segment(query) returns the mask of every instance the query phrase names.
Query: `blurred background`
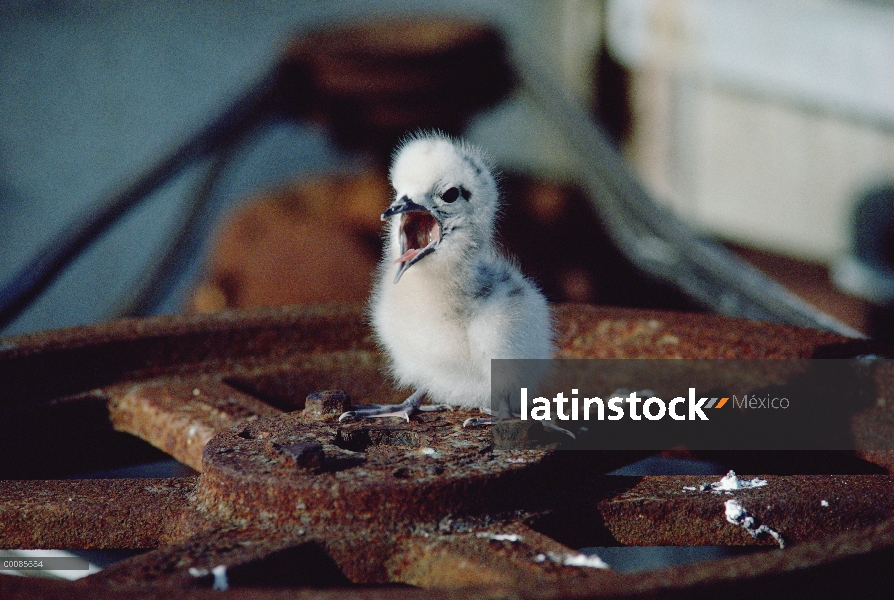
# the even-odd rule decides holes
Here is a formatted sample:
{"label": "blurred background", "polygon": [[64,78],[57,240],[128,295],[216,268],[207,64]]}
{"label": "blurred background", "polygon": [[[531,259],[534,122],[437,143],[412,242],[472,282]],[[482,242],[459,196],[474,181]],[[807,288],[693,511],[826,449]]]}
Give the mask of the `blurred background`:
{"label": "blurred background", "polygon": [[[380,214],[390,201],[387,167],[393,145],[420,126],[462,136],[490,151],[504,174],[500,241],[552,300],[715,312],[894,338],[894,2],[861,0],[487,0],[317,1],[5,0],[0,2],[0,335],[100,322],[112,318],[295,303],[366,301],[380,246]],[[630,570],[721,555],[725,550],[698,548],[660,555],[599,550],[616,568]],[[616,473],[724,473],[729,466],[653,458]]]}
{"label": "blurred background", "polygon": [[[379,251],[380,213],[390,200],[387,165],[394,142],[417,127],[438,128],[488,148],[504,173],[501,242],[552,300],[697,310],[789,321],[798,311],[824,323],[890,338],[894,275],[894,3],[847,0],[800,1],[592,0],[330,2],[4,1],[0,9],[0,287],[81,235],[91,243],[45,292],[0,330],[4,334],[91,323],[121,316],[213,311],[242,306],[365,300]],[[837,321],[826,321],[742,268],[740,256]],[[90,215],[122,196],[133,206],[108,230]],[[786,310],[754,312],[743,299],[756,288],[779,300]],[[127,188],[187,144],[147,188]],[[631,187],[615,153],[620,152],[645,187]],[[653,232],[636,241],[637,222],[647,206]],[[641,202],[625,213],[612,209],[620,195]]]}

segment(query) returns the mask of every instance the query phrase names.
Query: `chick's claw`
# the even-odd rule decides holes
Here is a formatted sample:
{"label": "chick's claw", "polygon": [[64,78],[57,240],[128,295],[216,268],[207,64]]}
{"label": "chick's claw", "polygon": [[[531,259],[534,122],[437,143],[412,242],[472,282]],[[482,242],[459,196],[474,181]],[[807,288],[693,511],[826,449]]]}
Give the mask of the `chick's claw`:
{"label": "chick's claw", "polygon": [[371,418],[394,417],[399,417],[409,421],[410,414],[408,410],[398,408],[402,405],[369,405],[359,407],[343,413],[339,416],[338,421],[341,422]]}
{"label": "chick's claw", "polygon": [[573,439],[577,439],[575,434],[568,430],[557,425],[551,421],[542,421],[543,427],[549,430],[567,435]]}
{"label": "chick's claw", "polygon": [[411,415],[422,410],[427,410],[438,409],[435,407],[429,407],[421,408],[420,406],[425,393],[418,390],[400,404],[384,404],[369,405],[353,407],[352,410],[342,413],[339,417],[339,422],[350,420],[387,417],[398,417],[403,419],[408,422]]}

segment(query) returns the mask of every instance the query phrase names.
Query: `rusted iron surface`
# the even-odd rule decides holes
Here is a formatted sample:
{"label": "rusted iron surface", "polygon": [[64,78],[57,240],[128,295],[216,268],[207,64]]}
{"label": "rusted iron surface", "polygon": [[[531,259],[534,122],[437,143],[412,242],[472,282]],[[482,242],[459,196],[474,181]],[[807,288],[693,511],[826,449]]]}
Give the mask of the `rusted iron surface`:
{"label": "rusted iron surface", "polygon": [[369,536],[368,531],[348,528],[303,529],[285,528],[272,538],[270,531],[243,527],[231,527],[199,534],[174,545],[168,546],[112,566],[92,577],[92,584],[102,583],[115,587],[124,588],[147,584],[183,589],[200,589],[210,587],[212,580],[209,573],[214,567],[225,566],[230,585],[234,587],[310,586],[320,588],[349,587],[353,584],[398,583],[428,588],[454,588],[497,585],[510,586],[523,579],[534,585],[540,578],[557,582],[563,578],[578,579],[605,577],[606,571],[568,567],[537,558],[547,552],[560,556],[576,554],[572,550],[518,523],[461,532],[441,531],[417,531],[403,534]]}
{"label": "rusted iron surface", "polygon": [[[855,433],[855,439],[857,447],[870,448],[884,448],[887,442],[894,438],[894,411],[889,400],[886,406],[879,406],[856,414],[853,419],[852,428]],[[856,454],[862,459],[879,465],[889,470],[889,472],[894,472],[894,451],[886,450],[859,450]],[[894,385],[890,389],[894,390]]]}
{"label": "rusted iron surface", "polygon": [[105,480],[0,481],[0,548],[153,548],[180,538],[189,530],[193,512],[190,508],[188,498],[195,488],[197,477],[166,479],[116,479],[113,484]]}
{"label": "rusted iron surface", "polygon": [[205,449],[203,475],[197,496],[204,509],[227,519],[252,520],[262,526],[342,524],[349,520],[364,523],[364,527],[395,528],[418,522],[435,521],[449,515],[493,509],[509,494],[521,494],[519,476],[530,477],[549,454],[547,450],[495,451],[487,428],[462,428],[462,422],[472,411],[455,411],[449,414],[427,413],[407,425],[322,423],[304,419],[299,413],[247,423],[244,427],[231,429],[216,437]]}
{"label": "rusted iron surface", "polygon": [[559,358],[727,358],[734,359],[769,358],[811,358],[819,350],[831,346],[846,346],[852,341],[835,334],[769,323],[709,315],[697,315],[657,311],[644,311],[576,305],[567,305],[556,308],[556,315],[561,325],[558,336]]}
{"label": "rusted iron surface", "polygon": [[341,414],[349,410],[351,406],[350,396],[340,390],[322,390],[311,394],[307,396],[303,413],[304,418],[310,421],[337,421]]}
{"label": "rusted iron surface", "polygon": [[241,361],[218,371],[217,376],[228,384],[254,396],[286,412],[304,409],[307,394],[322,390],[348,390],[351,397],[363,403],[375,399],[383,403],[395,403],[404,400],[409,393],[394,389],[388,377],[384,376],[386,366],[382,356],[370,348],[336,351],[322,350],[310,353],[299,352],[281,359],[266,359]]}
{"label": "rusted iron surface", "polygon": [[[7,546],[156,547],[76,584],[79,597],[103,597],[126,589],[128,595],[172,598],[213,596],[206,570],[223,564],[232,577],[235,597],[279,597],[278,591],[256,589],[268,585],[319,587],[314,597],[400,597],[405,590],[370,588],[350,591],[345,585],[390,582],[437,588],[431,597],[517,597],[706,596],[746,582],[761,594],[776,598],[780,583],[862,573],[876,561],[891,557],[894,537],[891,479],[886,476],[764,476],[769,485],[728,496],[682,489],[714,480],[702,477],[598,477],[634,458],[632,454],[554,451],[549,444],[527,449],[495,448],[490,431],[459,426],[473,412],[427,413],[412,420],[341,424],[334,418],[348,400],[335,396],[304,398],[317,390],[343,389],[358,403],[399,401],[405,394],[389,385],[359,309],[292,309],[249,310],[239,314],[136,321],[0,340],[0,373],[10,381],[0,393],[0,406],[52,406],[65,398],[96,408],[108,405],[109,420],[197,467],[197,451],[206,437],[201,477],[175,480],[9,481],[0,484],[1,523],[22,523],[0,529]],[[831,334],[711,316],[565,306],[556,309],[561,357],[801,357],[855,353],[854,342]],[[562,565],[538,556],[561,556],[587,544],[764,544],[724,518],[724,501],[731,497],[794,544],[790,549],[645,574],[628,574]],[[13,581],[0,575],[0,595],[60,597],[71,586]],[[492,539],[491,535],[518,535],[518,540]]]}
{"label": "rusted iron surface", "polygon": [[213,436],[235,425],[252,421],[261,417],[279,414],[279,410],[231,387],[207,377],[191,379],[163,380],[127,386],[125,390],[113,395],[109,403],[109,415],[115,429],[140,437],[179,461],[201,472],[202,450]]}
{"label": "rusted iron surface", "polygon": [[359,307],[327,307],[269,308],[219,313],[212,316],[181,316],[116,321],[92,327],[77,327],[49,332],[40,332],[3,338],[0,344],[0,406],[24,402],[36,402],[73,395],[97,388],[124,382],[134,382],[168,374],[206,373],[223,371],[232,366],[273,361],[279,358],[349,350],[374,350],[374,345]]}
{"label": "rusted iron surface", "polygon": [[[72,598],[87,600],[117,598],[156,600],[218,600],[222,598],[240,600],[398,600],[409,599],[468,600],[469,590],[426,590],[403,586],[393,586],[378,588],[365,587],[324,589],[314,588],[260,587],[231,587],[224,595],[206,582],[200,587],[179,588],[171,585],[159,585],[150,583],[142,586],[88,585],[85,581],[72,583],[43,579],[31,579],[0,574],[0,594],[5,598],[35,600],[68,600]],[[505,598],[505,594],[501,594],[490,588],[480,588],[475,597],[486,598]]]}
{"label": "rusted iron surface", "polygon": [[[619,544],[635,546],[656,545],[775,545],[777,541],[767,534],[754,538],[744,528],[728,522],[725,515],[725,501],[734,499],[756,519],[778,532],[790,543],[803,542],[875,525],[894,516],[894,477],[881,475],[781,476],[761,476],[768,483],[761,487],[724,492],[701,489],[710,478],[689,476],[661,476],[630,478],[632,486],[620,494],[598,502],[598,508],[609,530]],[[621,481],[610,481],[605,486],[619,486]]]}
{"label": "rusted iron surface", "polygon": [[[243,372],[323,354],[345,352],[363,359],[362,367],[377,361],[370,353],[375,350],[361,307],[295,307],[254,309],[200,316],[168,317],[113,322],[93,327],[82,327],[3,338],[0,348],[0,406],[22,402],[33,403],[82,393],[105,386],[148,379],[168,374]],[[740,358],[809,357],[827,346],[848,347],[856,342],[833,334],[764,323],[713,316],[567,305],[556,307],[559,353],[562,357]],[[329,385],[314,389],[345,389],[345,386]],[[350,389],[346,390],[358,399],[363,397]],[[344,370],[346,355],[339,355]],[[313,390],[302,390],[301,399]]]}
{"label": "rusted iron surface", "polygon": [[[101,582],[111,587],[132,587],[136,584],[150,584],[173,588],[192,589],[212,588],[211,570],[220,565],[226,566],[231,585],[247,585],[247,581],[239,581],[240,573],[264,568],[259,564],[264,560],[276,562],[278,554],[293,548],[288,557],[292,562],[288,574],[291,584],[302,583],[319,587],[350,583],[333,564],[331,559],[318,547],[312,538],[294,532],[290,535],[283,531],[275,537],[253,528],[229,525],[215,530],[209,530],[110,567],[100,572],[90,584]],[[269,581],[271,587],[286,582],[274,580]],[[263,586],[263,580],[254,580],[254,585]]]}
{"label": "rusted iron surface", "polygon": [[[643,573],[627,579],[624,595],[649,597],[659,590],[667,591],[662,596],[668,598],[704,598],[719,597],[745,598],[848,597],[855,594],[866,598],[884,598],[889,596],[891,581],[888,577],[888,569],[894,554],[894,521],[888,520],[878,525],[834,536],[784,550],[775,549],[744,557],[730,558],[693,565]],[[591,592],[593,598],[604,595]]]}
{"label": "rusted iron surface", "polygon": [[527,587],[532,590],[547,584],[554,586],[562,582],[603,582],[613,579],[617,575],[606,569],[573,567],[561,564],[563,557],[578,556],[576,551],[518,522],[508,522],[476,527],[469,531],[455,532],[424,532],[405,537],[387,560],[388,573],[391,580],[427,588],[445,589],[482,586],[507,590]]}

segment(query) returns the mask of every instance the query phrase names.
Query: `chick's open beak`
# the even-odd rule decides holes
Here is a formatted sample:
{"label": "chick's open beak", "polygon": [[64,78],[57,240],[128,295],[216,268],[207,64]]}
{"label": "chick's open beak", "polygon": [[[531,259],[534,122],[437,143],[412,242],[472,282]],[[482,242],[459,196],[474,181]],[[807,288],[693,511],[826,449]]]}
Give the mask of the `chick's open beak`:
{"label": "chick's open beak", "polygon": [[392,204],[381,216],[382,221],[399,214],[399,228],[400,255],[394,262],[399,264],[394,281],[395,285],[407,269],[435,250],[441,238],[441,226],[432,214],[422,206],[413,202],[404,196]]}

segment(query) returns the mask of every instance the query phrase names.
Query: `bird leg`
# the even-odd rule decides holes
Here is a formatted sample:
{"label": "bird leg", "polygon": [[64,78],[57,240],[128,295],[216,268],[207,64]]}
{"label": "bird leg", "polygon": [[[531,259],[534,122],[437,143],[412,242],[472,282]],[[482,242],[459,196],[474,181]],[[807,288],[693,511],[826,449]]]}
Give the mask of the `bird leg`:
{"label": "bird leg", "polygon": [[[480,411],[488,415],[491,418],[480,418],[474,417],[466,419],[463,423],[463,427],[474,427],[488,425],[493,425],[496,421],[506,419],[515,418],[517,419],[521,417],[521,413],[512,409],[509,397],[504,395],[497,412],[496,417],[494,417],[494,411],[485,407],[478,408]],[[544,428],[570,436],[572,439],[576,439],[575,434],[568,430],[557,425],[551,420],[540,421]]]}
{"label": "bird leg", "polygon": [[577,437],[574,433],[569,430],[559,426],[554,422],[550,420],[545,420],[541,422],[544,428],[556,432],[568,435],[573,439],[577,439]]}
{"label": "bird leg", "polygon": [[[479,426],[492,425],[496,422],[504,418],[511,418],[509,417],[502,417],[492,418],[493,411],[486,408],[478,409],[486,414],[491,415],[491,418],[483,418],[473,417],[466,419],[463,423],[463,427],[475,427]],[[540,422],[544,428],[570,436],[572,439],[576,439],[576,435],[570,431],[557,425],[552,421],[545,420]],[[514,413],[511,417],[520,418],[520,413]]]}
{"label": "bird leg", "polygon": [[[486,418],[470,417],[465,420],[462,425],[463,428],[468,427],[475,427],[485,425],[492,425],[496,421],[492,418]],[[487,415],[492,416],[494,412],[487,408],[482,407],[478,409]]]}
{"label": "bird leg", "polygon": [[421,406],[425,394],[424,390],[417,390],[403,402],[399,404],[378,404],[353,407],[339,416],[339,423],[348,420],[381,417],[399,417],[409,421],[409,417],[417,412],[429,412],[453,409],[449,406],[445,405]]}
{"label": "bird leg", "polygon": [[499,404],[499,408],[495,411],[490,408],[484,407],[479,407],[479,411],[487,415],[490,418],[481,418],[475,417],[467,418],[463,423],[462,427],[473,427],[489,425],[493,425],[496,421],[513,418],[520,418],[520,413],[513,411],[511,406],[510,397],[504,394]]}

